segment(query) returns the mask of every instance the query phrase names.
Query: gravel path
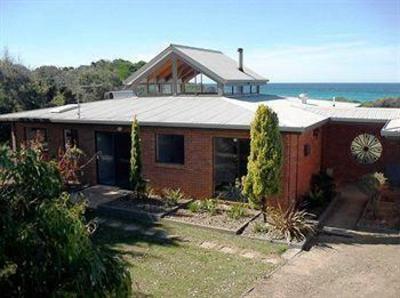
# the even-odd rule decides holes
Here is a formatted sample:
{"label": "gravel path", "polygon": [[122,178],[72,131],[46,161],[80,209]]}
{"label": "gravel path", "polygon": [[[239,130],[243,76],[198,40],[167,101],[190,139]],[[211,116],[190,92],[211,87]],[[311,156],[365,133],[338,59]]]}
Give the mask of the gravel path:
{"label": "gravel path", "polygon": [[378,297],[382,298],[391,297],[400,298],[400,234],[389,235],[360,233],[354,233],[352,237],[346,237],[323,235],[319,236],[318,243],[308,252],[303,252],[291,260],[271,276],[260,282],[246,297],[358,297]]}

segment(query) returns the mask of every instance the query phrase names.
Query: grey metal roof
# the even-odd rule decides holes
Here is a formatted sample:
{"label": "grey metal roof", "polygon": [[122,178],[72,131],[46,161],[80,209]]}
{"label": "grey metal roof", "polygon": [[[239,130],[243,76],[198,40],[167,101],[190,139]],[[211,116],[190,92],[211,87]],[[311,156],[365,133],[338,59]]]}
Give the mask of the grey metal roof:
{"label": "grey metal roof", "polygon": [[[353,105],[344,103],[337,107],[330,107],[326,101],[310,100],[308,104],[302,104],[299,99],[264,95],[234,97],[214,96],[186,96],[154,97],[133,97],[98,101],[80,104],[80,119],[78,115],[78,105],[69,105],[64,109],[57,107],[0,115],[0,121],[46,121],[58,123],[83,123],[125,125],[129,125],[135,115],[142,126],[186,127],[226,129],[249,129],[256,110],[259,104],[265,104],[277,113],[281,131],[299,132],[319,126],[329,120],[338,121],[342,120],[360,122],[387,122],[394,119],[400,119],[400,109],[368,108],[360,108]],[[387,123],[387,131],[398,128],[399,120]]]}
{"label": "grey metal roof", "polygon": [[391,137],[400,137],[400,117],[399,119],[395,119],[388,122],[387,123],[383,128],[381,131],[382,136]]}
{"label": "grey metal roof", "polygon": [[400,109],[392,108],[382,108],[360,107],[354,107],[350,108],[344,107],[324,107],[308,105],[304,105],[303,109],[329,118],[334,121],[364,122],[385,122],[393,119],[400,118]]}
{"label": "grey metal roof", "polygon": [[277,112],[280,122],[281,131],[300,131],[326,120],[326,118],[303,110],[286,103],[283,99],[272,99],[267,96],[259,96],[231,98],[218,96],[182,96],[172,97],[133,97],[122,99],[105,100],[80,104],[80,118],[78,118],[78,109],[69,109],[61,113],[54,113],[54,108],[50,108],[0,115],[0,121],[19,121],[27,120],[48,121],[58,123],[92,123],[121,125],[130,124],[135,114],[141,125],[154,126],[185,127],[240,129],[249,129],[252,120],[258,104],[264,103],[271,107]]}
{"label": "grey metal roof", "polygon": [[267,79],[258,74],[246,67],[244,67],[244,71],[239,71],[237,61],[236,61],[219,51],[207,49],[190,47],[181,45],[172,44],[156,56],[150,61],[124,81],[124,84],[131,85],[141,80],[147,73],[151,71],[164,60],[168,58],[173,53],[175,54],[189,64],[201,71],[215,81],[225,84],[245,83],[252,82],[263,84],[268,83]]}

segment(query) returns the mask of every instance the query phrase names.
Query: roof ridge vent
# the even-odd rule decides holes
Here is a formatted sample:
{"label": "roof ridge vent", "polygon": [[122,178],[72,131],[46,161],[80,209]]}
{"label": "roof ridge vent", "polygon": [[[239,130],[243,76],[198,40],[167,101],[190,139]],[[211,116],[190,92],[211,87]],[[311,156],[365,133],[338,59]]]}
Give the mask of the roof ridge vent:
{"label": "roof ridge vent", "polygon": [[302,104],[307,104],[308,99],[308,95],[306,93],[302,93],[300,94],[299,94],[298,98],[301,100]]}
{"label": "roof ridge vent", "polygon": [[62,113],[73,110],[78,108],[78,104],[66,104],[68,105],[64,105],[56,107],[50,110],[51,113]]}

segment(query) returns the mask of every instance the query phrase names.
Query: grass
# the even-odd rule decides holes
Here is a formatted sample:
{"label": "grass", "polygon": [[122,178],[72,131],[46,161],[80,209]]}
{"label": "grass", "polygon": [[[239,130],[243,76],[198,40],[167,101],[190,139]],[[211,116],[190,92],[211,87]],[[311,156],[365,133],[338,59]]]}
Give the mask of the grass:
{"label": "grass", "polygon": [[250,250],[266,255],[282,253],[288,248],[284,245],[272,244],[220,232],[185,225],[163,221],[159,224],[142,226],[142,233],[148,229],[155,229],[160,233],[167,233],[178,237],[174,240],[163,240],[155,236],[146,236],[140,233],[128,232],[116,228],[106,227],[100,227],[94,240],[108,244],[121,252],[130,265],[134,283],[133,290],[138,296],[163,297],[239,297],[259,279],[272,270],[275,266],[261,262],[257,259],[250,259],[237,255],[224,253],[217,250],[211,250],[200,247],[201,243],[206,240],[216,242],[220,245]]}

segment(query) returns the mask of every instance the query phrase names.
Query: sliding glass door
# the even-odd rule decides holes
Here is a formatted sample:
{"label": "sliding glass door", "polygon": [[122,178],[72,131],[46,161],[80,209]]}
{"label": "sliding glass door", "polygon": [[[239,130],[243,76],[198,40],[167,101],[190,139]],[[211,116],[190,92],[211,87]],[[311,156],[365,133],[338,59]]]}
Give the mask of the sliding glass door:
{"label": "sliding glass door", "polygon": [[225,138],[214,138],[214,179],[215,191],[218,192],[225,190],[226,188],[235,184],[235,180],[239,179],[247,173],[247,162],[250,149],[249,139]]}

